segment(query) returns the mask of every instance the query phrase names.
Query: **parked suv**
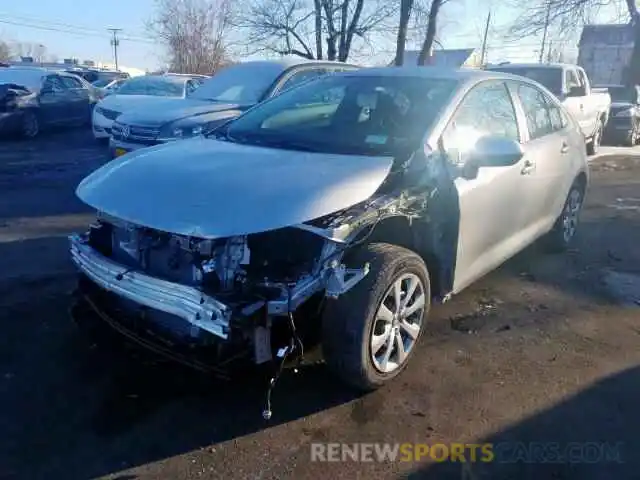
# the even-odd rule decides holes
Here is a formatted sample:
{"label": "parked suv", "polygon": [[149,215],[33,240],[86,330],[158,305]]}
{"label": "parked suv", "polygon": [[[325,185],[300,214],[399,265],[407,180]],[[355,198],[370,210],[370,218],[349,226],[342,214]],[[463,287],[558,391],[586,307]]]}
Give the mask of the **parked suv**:
{"label": "parked suv", "polygon": [[630,146],[637,145],[640,139],[640,86],[609,85],[603,88],[607,88],[612,100],[610,111],[610,117],[605,134],[606,139],[610,142],[615,143],[620,143]]}
{"label": "parked suv", "polygon": [[357,66],[337,62],[313,61],[297,58],[272,61],[255,61],[236,64],[225,68],[206,81],[195,91],[186,98],[179,101],[160,101],[142,108],[124,112],[112,126],[110,145],[112,154],[115,157],[139,148],[191,137],[198,135],[237,116],[254,105],[274,96],[286,89],[312,78],[331,73],[357,69]]}

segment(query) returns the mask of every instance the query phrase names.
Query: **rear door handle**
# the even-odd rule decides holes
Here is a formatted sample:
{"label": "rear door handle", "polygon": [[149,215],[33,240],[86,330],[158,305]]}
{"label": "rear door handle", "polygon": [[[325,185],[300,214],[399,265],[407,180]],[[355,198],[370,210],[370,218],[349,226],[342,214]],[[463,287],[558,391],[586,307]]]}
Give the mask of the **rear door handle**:
{"label": "rear door handle", "polygon": [[521,170],[521,174],[524,175],[530,174],[534,169],[535,167],[535,163],[530,160],[525,160],[524,164]]}
{"label": "rear door handle", "polygon": [[569,145],[565,142],[563,142],[561,147],[560,152],[562,154],[566,154],[569,150]]}

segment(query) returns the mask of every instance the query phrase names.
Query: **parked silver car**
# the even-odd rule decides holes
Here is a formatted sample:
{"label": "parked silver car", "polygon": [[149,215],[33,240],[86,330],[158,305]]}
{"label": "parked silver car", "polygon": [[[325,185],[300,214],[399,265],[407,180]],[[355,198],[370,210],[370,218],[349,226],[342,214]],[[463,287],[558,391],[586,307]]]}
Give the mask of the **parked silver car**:
{"label": "parked silver car", "polygon": [[81,274],[74,316],[81,321],[103,320],[152,349],[199,368],[219,368],[242,355],[254,363],[279,362],[302,354],[302,347],[318,326],[326,362],[332,371],[353,387],[372,389],[395,377],[405,367],[425,326],[432,301],[450,298],[539,238],[554,251],[565,248],[574,236],[588,181],[588,169],[583,136],[577,124],[553,95],[532,80],[500,73],[416,68],[380,68],[334,74],[297,86],[255,107],[208,136],[141,149],[112,161],[81,181],[76,194],[100,213],[86,233],[70,237],[72,257]]}

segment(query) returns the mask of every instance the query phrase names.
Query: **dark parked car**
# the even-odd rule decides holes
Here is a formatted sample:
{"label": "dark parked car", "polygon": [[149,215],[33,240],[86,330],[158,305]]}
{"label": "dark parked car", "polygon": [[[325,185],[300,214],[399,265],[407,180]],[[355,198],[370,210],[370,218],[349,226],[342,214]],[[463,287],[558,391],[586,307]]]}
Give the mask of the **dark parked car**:
{"label": "dark parked car", "polygon": [[612,99],[610,110],[610,117],[605,134],[606,139],[612,143],[622,143],[629,146],[633,146],[639,143],[640,139],[640,86],[634,86],[632,87],[620,85],[606,86]]}
{"label": "dark parked car", "polygon": [[117,79],[126,79],[131,77],[128,73],[115,70],[105,70],[82,68],[68,69],[66,72],[79,76],[88,82],[93,84],[98,81],[105,80],[111,81]]}
{"label": "dark parked car", "polygon": [[307,60],[298,58],[286,58],[275,61],[253,61],[236,64],[228,67],[203,82],[201,86],[186,98],[181,100],[169,99],[155,102],[142,108],[128,111],[119,116],[112,126],[110,145],[112,155],[116,156],[144,147],[195,136],[212,129],[240,115],[243,111],[283,91],[308,80],[327,74],[343,71],[359,69],[357,66],[336,62]]}
{"label": "dark parked car", "polygon": [[54,126],[84,125],[90,122],[92,108],[98,99],[89,84],[77,76],[64,72],[53,72],[46,69],[29,67],[25,68],[15,67],[0,70],[0,133],[7,134],[16,133],[28,138],[36,137],[43,128]]}

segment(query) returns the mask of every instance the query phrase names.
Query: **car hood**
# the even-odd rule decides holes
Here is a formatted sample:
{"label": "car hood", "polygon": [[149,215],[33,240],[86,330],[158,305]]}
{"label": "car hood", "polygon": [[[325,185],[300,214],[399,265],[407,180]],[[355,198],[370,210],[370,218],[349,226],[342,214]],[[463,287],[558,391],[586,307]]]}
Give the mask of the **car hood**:
{"label": "car hood", "polygon": [[148,104],[144,109],[135,109],[122,116],[118,120],[123,123],[134,125],[155,126],[159,127],[167,123],[193,116],[226,111],[240,108],[238,105],[201,100],[184,98],[186,99],[171,99],[175,101]]}
{"label": "car hood", "polygon": [[171,105],[177,101],[183,100],[182,98],[176,97],[162,97],[146,95],[122,95],[112,94],[104,98],[99,102],[98,106],[103,108],[121,112],[127,112],[139,108],[153,108],[154,105],[161,104],[167,106]]}
{"label": "car hood", "polygon": [[393,162],[392,158],[315,153],[248,146],[201,137],[139,150],[111,161],[84,179],[77,188],[77,196],[88,205],[111,216],[136,224],[168,232],[205,238],[225,237],[255,233],[298,224],[335,212],[366,200],[375,193],[389,173]]}

